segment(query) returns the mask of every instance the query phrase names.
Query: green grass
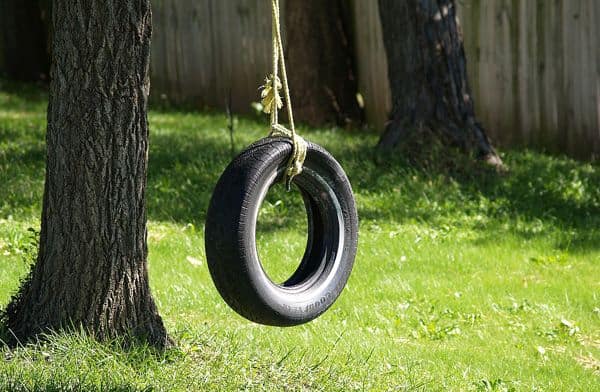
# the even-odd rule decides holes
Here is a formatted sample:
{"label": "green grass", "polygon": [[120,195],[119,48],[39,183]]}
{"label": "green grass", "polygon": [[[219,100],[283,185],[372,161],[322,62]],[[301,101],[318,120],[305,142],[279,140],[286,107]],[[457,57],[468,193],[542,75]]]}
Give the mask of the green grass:
{"label": "green grass", "polygon": [[[501,177],[486,169],[466,167],[415,169],[396,156],[384,161],[373,152],[376,135],[333,129],[302,129],[302,134],[328,148],[346,168],[355,190],[361,222],[359,252],[349,285],[330,311],[310,324],[286,330],[255,325],[240,318],[222,302],[209,277],[203,247],[203,221],[213,186],[231,157],[225,115],[156,110],[150,114],[151,136],[149,185],[150,277],[154,295],[177,348],[159,354],[146,347],[122,348],[119,342],[95,343],[81,333],[54,335],[35,344],[12,350],[0,345],[0,390],[284,390],[349,390],[600,391],[600,166],[527,151],[507,151],[503,158],[512,171]],[[0,308],[6,304],[28,270],[36,235],[27,228],[38,229],[44,173],[45,92],[33,87],[0,82]],[[271,193],[260,214],[259,250],[273,279],[284,279],[303,250],[305,220],[299,195],[280,191]],[[267,133],[264,120],[238,119],[234,140],[236,152]]]}

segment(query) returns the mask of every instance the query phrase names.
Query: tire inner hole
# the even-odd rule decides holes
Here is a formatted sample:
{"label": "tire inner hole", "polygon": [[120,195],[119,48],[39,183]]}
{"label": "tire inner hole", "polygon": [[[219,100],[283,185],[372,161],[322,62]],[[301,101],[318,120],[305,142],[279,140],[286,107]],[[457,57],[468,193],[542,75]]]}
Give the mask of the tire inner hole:
{"label": "tire inner hole", "polygon": [[306,250],[308,238],[308,221],[303,198],[299,189],[294,184],[291,191],[287,192],[283,183],[277,182],[269,190],[260,208],[256,225],[256,248],[263,268],[268,277],[276,284],[281,284],[288,280],[298,268]]}

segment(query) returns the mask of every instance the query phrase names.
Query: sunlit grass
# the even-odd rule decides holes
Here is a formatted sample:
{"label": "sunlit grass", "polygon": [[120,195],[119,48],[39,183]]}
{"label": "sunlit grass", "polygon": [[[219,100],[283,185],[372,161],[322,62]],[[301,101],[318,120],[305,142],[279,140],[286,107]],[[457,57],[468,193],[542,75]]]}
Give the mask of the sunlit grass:
{"label": "sunlit grass", "polygon": [[[228,308],[216,292],[207,269],[203,243],[203,220],[214,183],[232,156],[225,115],[158,111],[151,113],[151,146],[148,190],[149,212],[150,277],[154,295],[177,348],[161,355],[144,346],[124,349],[116,342],[99,344],[80,334],[53,336],[39,344],[14,350],[1,348],[5,359],[0,362],[0,390],[285,390],[470,390],[479,391],[537,390],[596,391],[600,380],[600,176],[599,166],[526,151],[508,151],[503,157],[512,171],[503,177],[480,167],[413,169],[397,156],[384,161],[372,151],[376,135],[332,129],[301,129],[306,138],[322,144],[340,160],[353,183],[361,219],[359,251],[354,271],[346,290],[332,309],[319,319],[302,327],[283,329],[258,326],[245,321]],[[26,87],[23,93],[13,86],[0,94],[0,307],[5,305],[27,271],[35,235],[28,228],[38,229],[44,173],[44,95],[36,88]],[[305,219],[301,200],[295,193],[271,192],[260,214],[259,250],[275,280],[286,278],[305,246]],[[263,121],[237,119],[233,148],[237,151],[268,132]]]}

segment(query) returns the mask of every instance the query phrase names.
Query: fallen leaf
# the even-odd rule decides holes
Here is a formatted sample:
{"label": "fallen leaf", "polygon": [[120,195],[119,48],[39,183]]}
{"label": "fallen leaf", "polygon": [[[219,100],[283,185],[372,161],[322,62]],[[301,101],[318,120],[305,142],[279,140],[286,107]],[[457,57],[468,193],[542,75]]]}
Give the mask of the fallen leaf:
{"label": "fallen leaf", "polygon": [[195,266],[200,266],[202,265],[202,261],[199,259],[195,258],[191,256],[187,256],[186,259],[189,263]]}

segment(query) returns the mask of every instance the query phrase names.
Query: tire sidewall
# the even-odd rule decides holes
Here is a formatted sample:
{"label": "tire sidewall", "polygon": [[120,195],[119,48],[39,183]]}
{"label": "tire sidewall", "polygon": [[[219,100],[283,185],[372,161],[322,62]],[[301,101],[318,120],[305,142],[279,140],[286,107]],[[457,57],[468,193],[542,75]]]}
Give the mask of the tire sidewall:
{"label": "tire sidewall", "polygon": [[[341,222],[339,229],[343,240],[338,248],[335,268],[329,273],[330,277],[324,281],[299,290],[286,288],[272,282],[263,269],[256,247],[256,221],[265,193],[277,175],[287,164],[292,148],[290,140],[278,138],[268,138],[255,143],[239,155],[226,170],[216,188],[207,217],[206,243],[208,264],[216,285],[226,302],[242,315],[254,321],[265,324],[285,326],[301,324],[317,317],[327,310],[339,296],[346,284],[352,269],[356,252],[358,233],[357,213],[351,186],[341,166],[325,149],[310,142],[305,163],[304,175],[318,176],[327,186],[335,199]],[[219,196],[221,185],[226,184],[230,189],[233,181],[239,184],[242,202],[235,206],[235,198]],[[229,239],[221,247],[230,247],[222,256],[214,247],[219,242],[211,232],[214,228]],[[216,211],[217,219],[211,219],[217,209],[228,208],[227,219],[217,222],[223,216],[223,212]],[[223,279],[233,279],[238,287],[232,291],[232,282],[224,282]],[[229,231],[222,225],[235,224]]]}

